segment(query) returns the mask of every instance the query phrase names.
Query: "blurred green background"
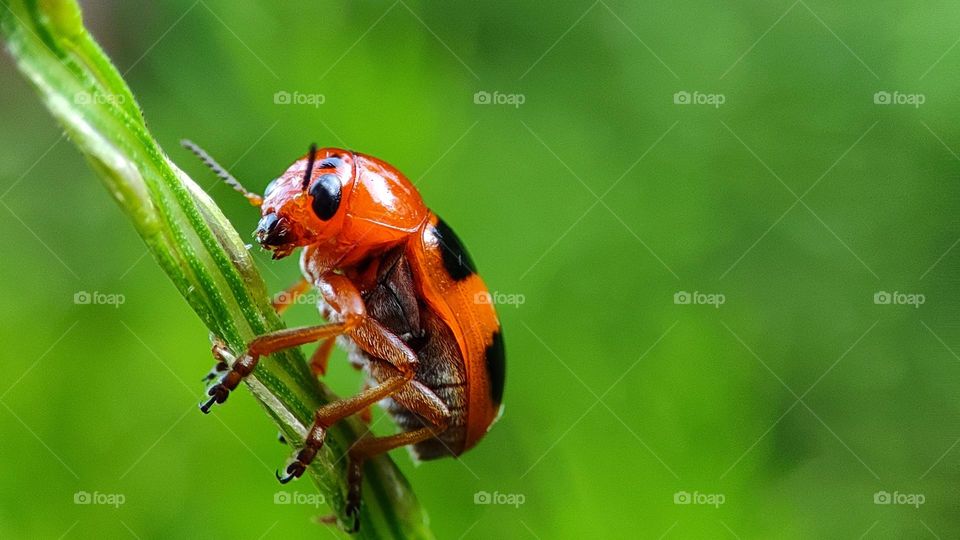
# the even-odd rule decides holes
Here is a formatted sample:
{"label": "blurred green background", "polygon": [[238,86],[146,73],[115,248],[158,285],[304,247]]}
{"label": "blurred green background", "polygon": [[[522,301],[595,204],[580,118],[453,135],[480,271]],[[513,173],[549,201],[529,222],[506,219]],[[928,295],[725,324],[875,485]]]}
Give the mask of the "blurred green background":
{"label": "blurred green background", "polygon": [[[113,1],[84,2],[87,24],[129,81],[157,138],[178,163],[211,192],[244,235],[254,228],[258,214],[176,144],[182,136],[196,140],[258,192],[312,143],[356,149],[383,158],[416,180],[427,203],[457,229],[497,298],[509,353],[505,414],[482,444],[461,458],[413,465],[403,449],[393,454],[425,505],[438,538],[912,538],[960,536],[960,406],[960,247],[960,12],[952,2],[710,2],[343,2]],[[210,360],[205,329],[150,258],[125,217],[4,55],[0,68],[0,220],[5,234],[0,266],[0,337],[4,382],[0,384],[0,537],[326,537],[328,530],[309,521],[326,507],[273,502],[278,491],[313,493],[306,481],[280,488],[272,473],[288,456],[271,423],[244,390],[207,418],[195,409]],[[277,291],[299,275],[295,258],[275,263],[258,251],[265,278]],[[360,382],[338,351],[326,381],[342,395],[355,391]],[[74,504],[78,492],[123,495],[120,507]],[[123,295],[120,306],[74,303],[80,292]],[[297,305],[287,318],[293,325],[317,321],[314,309]],[[521,505],[474,503],[482,492],[510,496]]]}

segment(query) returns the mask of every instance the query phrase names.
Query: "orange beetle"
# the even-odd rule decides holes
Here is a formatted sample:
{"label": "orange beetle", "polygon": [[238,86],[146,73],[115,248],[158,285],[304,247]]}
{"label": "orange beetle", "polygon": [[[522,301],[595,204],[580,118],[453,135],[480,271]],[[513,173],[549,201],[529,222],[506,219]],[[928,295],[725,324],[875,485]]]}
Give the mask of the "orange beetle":
{"label": "orange beetle", "polygon": [[195,144],[183,143],[263,212],[254,236],[278,260],[300,247],[303,278],[274,304],[281,313],[294,297],[315,287],[322,295],[317,307],[329,323],[262,334],[249,344],[247,352],[228,366],[229,350],[215,345],[220,375],[200,408],[206,413],[214,403],[223,403],[244,377],[252,372],[261,356],[315,341],[322,342],[310,362],[315,373],[322,374],[335,339],[348,351],[351,364],[365,372],[365,388],[358,394],[319,408],[304,444],[277,478],[284,483],[301,475],[323,445],[328,426],[379,402],[401,429],[392,436],[361,438],[349,451],[349,487],[347,511],[358,528],[362,464],[366,458],[409,444],[415,456],[422,460],[459,455],[477,444],[500,413],[505,377],[505,357],[501,329],[488,292],[464,246],[448,225],[426,207],[412,183],[394,167],[374,157],[336,148],[312,148],[267,187],[264,198],[249,192]]}

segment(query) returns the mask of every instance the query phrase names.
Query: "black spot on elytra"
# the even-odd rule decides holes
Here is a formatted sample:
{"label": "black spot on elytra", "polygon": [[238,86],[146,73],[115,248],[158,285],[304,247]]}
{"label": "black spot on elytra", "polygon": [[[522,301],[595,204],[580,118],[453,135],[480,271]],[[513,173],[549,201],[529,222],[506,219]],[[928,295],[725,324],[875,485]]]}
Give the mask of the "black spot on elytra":
{"label": "black spot on elytra", "polygon": [[434,232],[439,241],[442,258],[444,266],[447,272],[454,281],[461,281],[476,273],[475,265],[460,240],[453,231],[443,220],[438,218]]}
{"label": "black spot on elytra", "polygon": [[492,401],[498,406],[502,401],[505,383],[505,350],[501,331],[497,330],[493,335],[492,343],[485,349],[485,358],[487,373],[490,381],[491,397]]}

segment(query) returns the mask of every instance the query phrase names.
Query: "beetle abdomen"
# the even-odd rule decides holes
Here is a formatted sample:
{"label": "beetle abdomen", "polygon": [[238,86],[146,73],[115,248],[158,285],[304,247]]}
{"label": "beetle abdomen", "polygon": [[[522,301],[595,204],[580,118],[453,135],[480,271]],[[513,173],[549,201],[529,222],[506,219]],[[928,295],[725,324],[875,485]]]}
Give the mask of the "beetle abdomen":
{"label": "beetle abdomen", "polygon": [[[423,460],[460,454],[465,448],[467,414],[466,371],[458,343],[451,329],[435,311],[419,300],[408,262],[400,250],[384,257],[384,263],[379,269],[376,283],[363,293],[368,314],[396,334],[417,354],[418,360],[414,381],[433,393],[446,407],[449,412],[446,429],[435,438],[418,443],[411,448],[414,455]],[[408,388],[408,392],[401,391],[380,403],[403,432],[431,425],[409,408],[413,403],[404,397],[418,389]],[[391,371],[383,360],[364,355],[368,372],[374,385]]]}

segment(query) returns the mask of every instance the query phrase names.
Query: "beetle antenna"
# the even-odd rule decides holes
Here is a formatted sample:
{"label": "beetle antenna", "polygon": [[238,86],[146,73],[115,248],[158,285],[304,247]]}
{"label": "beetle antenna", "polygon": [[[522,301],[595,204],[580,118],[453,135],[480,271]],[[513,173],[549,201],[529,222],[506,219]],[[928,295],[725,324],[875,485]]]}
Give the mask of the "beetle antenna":
{"label": "beetle antenna", "polygon": [[222,166],[198,145],[187,139],[180,140],[182,146],[192,152],[222,180],[236,191],[240,193],[246,197],[250,203],[256,206],[260,206],[264,199],[259,195],[248,190]]}
{"label": "beetle antenna", "polygon": [[302,191],[306,191],[308,187],[311,178],[316,157],[317,147],[316,143],[312,143],[310,147],[308,160],[306,169],[303,181]]}

